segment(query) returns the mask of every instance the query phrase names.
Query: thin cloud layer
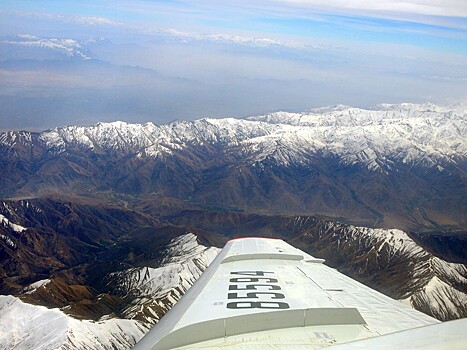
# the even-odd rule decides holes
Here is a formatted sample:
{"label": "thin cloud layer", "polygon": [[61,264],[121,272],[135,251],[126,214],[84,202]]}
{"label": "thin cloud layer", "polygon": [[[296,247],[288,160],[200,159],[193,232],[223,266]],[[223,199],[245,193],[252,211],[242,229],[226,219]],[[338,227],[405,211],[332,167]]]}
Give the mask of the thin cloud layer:
{"label": "thin cloud layer", "polygon": [[392,0],[353,0],[349,1],[343,0],[274,0],[275,3],[285,5],[293,5],[311,8],[326,9],[340,12],[347,11],[357,11],[365,13],[400,13],[416,15],[435,16],[460,17],[467,17],[467,3],[463,0],[408,0],[404,1]]}
{"label": "thin cloud layer", "polygon": [[210,34],[182,32],[175,29],[169,29],[153,32],[157,35],[166,35],[176,39],[182,40],[205,41],[209,42],[233,44],[257,47],[269,47],[274,46],[299,49],[305,48],[305,45],[299,42],[279,40],[265,37],[252,37],[236,35],[222,34]]}

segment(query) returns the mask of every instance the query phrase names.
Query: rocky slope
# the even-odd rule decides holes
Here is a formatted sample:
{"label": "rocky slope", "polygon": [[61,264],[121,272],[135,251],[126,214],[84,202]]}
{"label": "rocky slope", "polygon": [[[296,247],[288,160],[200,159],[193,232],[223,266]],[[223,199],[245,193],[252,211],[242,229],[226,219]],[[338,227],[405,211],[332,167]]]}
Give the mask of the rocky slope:
{"label": "rocky slope", "polygon": [[[109,249],[114,249],[116,244],[134,230],[143,227],[153,228],[156,232],[161,228],[157,220],[121,207],[97,201],[75,198],[70,198],[63,200],[46,198],[15,201],[0,201],[0,242],[1,246],[0,255],[0,274],[2,278],[0,293],[15,293],[22,289],[26,284],[47,278],[54,273],[82,266],[98,263]],[[72,275],[61,276],[64,280],[69,280],[70,284],[79,285],[84,279],[78,272]]]}

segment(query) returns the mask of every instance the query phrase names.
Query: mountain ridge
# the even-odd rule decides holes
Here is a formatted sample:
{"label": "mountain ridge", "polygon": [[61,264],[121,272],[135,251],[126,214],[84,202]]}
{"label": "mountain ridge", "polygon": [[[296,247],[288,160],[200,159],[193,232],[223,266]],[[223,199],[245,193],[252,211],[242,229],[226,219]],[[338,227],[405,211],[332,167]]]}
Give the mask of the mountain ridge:
{"label": "mountain ridge", "polygon": [[[397,107],[393,105],[380,110],[366,110],[352,107],[316,113],[299,113],[277,112],[265,115],[241,119],[227,118],[219,119],[205,118],[192,121],[181,121],[158,125],[151,122],[143,124],[132,124],[121,121],[101,123],[86,127],[70,126],[53,128],[42,132],[12,131],[1,133],[0,142],[3,146],[13,147],[17,140],[24,143],[32,141],[34,135],[48,150],[65,151],[66,147],[79,146],[89,149],[99,149],[117,151],[136,152],[159,145],[166,145],[174,148],[185,147],[188,143],[201,145],[205,143],[240,144],[244,141],[259,138],[256,142],[261,143],[263,137],[272,137],[275,141],[279,136],[286,140],[288,136],[317,141],[308,147],[323,148],[327,146],[331,152],[339,153],[338,145],[331,147],[334,140],[329,133],[346,128],[340,137],[354,133],[353,138],[362,137],[374,141],[375,136],[370,134],[376,131],[380,137],[387,133],[391,136],[399,136],[397,142],[404,136],[414,143],[414,151],[418,146],[419,155],[407,155],[406,163],[411,157],[417,158],[430,153],[447,161],[453,161],[456,157],[467,157],[467,147],[462,138],[467,128],[465,121],[466,110],[462,108],[455,109],[428,104],[419,105],[411,104],[402,104]],[[383,145],[355,145],[347,144],[352,151],[363,151],[362,146],[387,146],[392,144],[386,140]],[[312,133],[307,129],[303,136],[304,127],[323,128],[321,133]],[[358,128],[365,128],[370,137],[358,132]],[[388,127],[383,134],[377,127]],[[394,151],[386,148],[381,154]],[[434,128],[441,129],[434,133]],[[419,145],[426,145],[425,150]]]}
{"label": "mountain ridge", "polygon": [[266,211],[285,214],[313,214],[346,219],[356,224],[375,227],[395,227],[408,230],[466,229],[467,225],[465,195],[465,186],[467,174],[466,109],[407,104],[385,106],[380,111],[345,107],[305,114],[281,112],[244,119],[231,118],[173,122],[168,124],[129,124],[124,122],[100,123],[90,127],[73,127],[55,128],[41,133],[9,132],[0,134],[0,150],[5,156],[0,161],[5,172],[0,175],[0,196],[7,198],[46,196],[55,191],[64,191],[91,197],[106,193],[142,197],[172,198],[198,205],[210,205],[247,211]]}

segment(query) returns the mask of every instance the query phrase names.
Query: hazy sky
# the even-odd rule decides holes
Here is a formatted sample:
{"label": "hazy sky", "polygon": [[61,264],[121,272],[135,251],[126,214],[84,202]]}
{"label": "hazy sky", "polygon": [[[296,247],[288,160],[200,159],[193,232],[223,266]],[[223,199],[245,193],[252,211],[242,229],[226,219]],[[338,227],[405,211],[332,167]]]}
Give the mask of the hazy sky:
{"label": "hazy sky", "polygon": [[428,102],[443,104],[467,102],[467,2],[463,0],[394,0],[272,0],[266,1],[228,0],[168,0],[164,1],[136,0],[131,1],[1,0],[0,5],[0,130],[17,129],[39,130],[66,124],[90,124],[100,121],[123,120],[133,122],[153,121],[159,123],[180,119],[233,116],[240,117],[279,110],[300,111],[315,107],[339,104],[368,107],[381,103]]}

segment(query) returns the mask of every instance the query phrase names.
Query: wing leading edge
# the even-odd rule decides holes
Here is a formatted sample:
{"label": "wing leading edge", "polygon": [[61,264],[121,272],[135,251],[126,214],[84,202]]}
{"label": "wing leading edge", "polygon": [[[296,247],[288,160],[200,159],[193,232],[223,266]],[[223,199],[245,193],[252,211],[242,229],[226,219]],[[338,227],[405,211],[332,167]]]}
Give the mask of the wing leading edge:
{"label": "wing leading edge", "polygon": [[[427,339],[420,327],[428,326],[433,330],[443,328],[443,335],[452,330],[453,335],[445,340],[453,344],[457,341],[455,329],[467,326],[466,320],[457,321],[456,326],[449,326],[371,289],[324,265],[324,260],[315,258],[278,239],[254,238],[243,238],[229,241],[209,267],[188,291],[162,319],[133,349],[139,350],[196,349],[319,349],[339,344],[350,349],[372,348],[371,343],[367,346],[365,342],[378,340],[397,343],[397,339],[404,339],[412,329],[420,340]],[[426,341],[424,348],[435,343]],[[465,334],[460,343],[467,341]]]}

